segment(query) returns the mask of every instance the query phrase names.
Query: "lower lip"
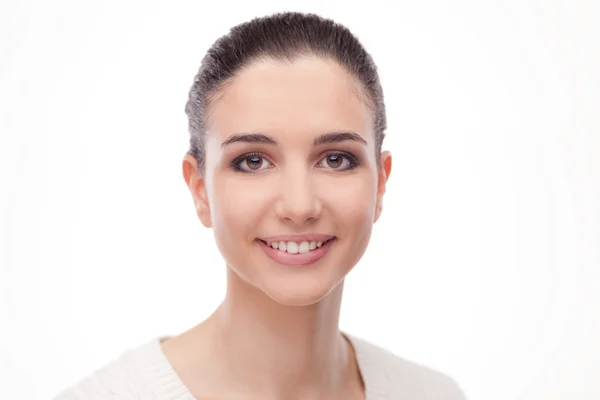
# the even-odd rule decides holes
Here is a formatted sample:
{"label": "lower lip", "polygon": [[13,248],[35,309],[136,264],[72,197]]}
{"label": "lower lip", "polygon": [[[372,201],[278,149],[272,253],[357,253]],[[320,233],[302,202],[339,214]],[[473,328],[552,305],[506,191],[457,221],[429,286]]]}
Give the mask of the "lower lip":
{"label": "lower lip", "polygon": [[305,253],[292,254],[276,249],[274,249],[261,240],[256,240],[270,258],[279,263],[284,265],[295,266],[305,266],[314,263],[323,257],[329,250],[336,238],[332,238],[320,247]]}

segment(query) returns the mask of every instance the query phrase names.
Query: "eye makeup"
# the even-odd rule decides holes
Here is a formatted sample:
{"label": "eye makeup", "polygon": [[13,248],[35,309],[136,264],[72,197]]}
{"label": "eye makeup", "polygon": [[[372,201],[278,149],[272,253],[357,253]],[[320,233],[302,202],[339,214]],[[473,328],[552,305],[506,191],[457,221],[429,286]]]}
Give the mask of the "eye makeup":
{"label": "eye makeup", "polygon": [[[324,155],[315,166],[327,169],[333,172],[344,172],[355,168],[360,165],[358,158],[349,152],[341,151],[329,151],[324,153]],[[257,173],[265,170],[271,167],[272,163],[267,159],[266,154],[259,151],[252,151],[241,155],[232,160],[230,167],[237,172],[244,173]],[[343,168],[338,168],[334,167],[330,168],[328,166],[329,161],[333,161],[334,164],[338,162],[338,159],[341,159]],[[324,160],[326,165],[321,165]],[[262,169],[260,168],[266,165],[266,167]]]}

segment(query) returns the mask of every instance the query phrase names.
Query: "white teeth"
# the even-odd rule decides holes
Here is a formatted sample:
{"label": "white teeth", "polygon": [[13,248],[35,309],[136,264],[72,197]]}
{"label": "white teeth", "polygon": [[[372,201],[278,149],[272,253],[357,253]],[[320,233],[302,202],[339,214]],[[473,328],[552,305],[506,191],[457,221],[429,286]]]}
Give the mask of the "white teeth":
{"label": "white teeth", "polygon": [[268,246],[281,251],[287,252],[291,254],[306,253],[310,251],[321,247],[324,242],[318,241],[303,241],[299,243],[292,241],[276,241],[272,242],[265,242]]}
{"label": "white teeth", "polygon": [[298,252],[301,253],[307,253],[309,250],[309,244],[307,241],[303,241],[300,245],[298,249]]}
{"label": "white teeth", "polygon": [[287,252],[291,254],[297,254],[299,249],[299,247],[297,243],[293,242],[289,241],[291,242],[287,242]]}

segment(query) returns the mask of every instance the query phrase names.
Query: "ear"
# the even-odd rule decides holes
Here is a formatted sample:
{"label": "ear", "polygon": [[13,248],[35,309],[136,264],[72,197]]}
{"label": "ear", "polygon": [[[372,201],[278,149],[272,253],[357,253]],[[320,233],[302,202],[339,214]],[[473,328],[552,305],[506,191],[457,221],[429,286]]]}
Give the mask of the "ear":
{"label": "ear", "polygon": [[375,209],[374,224],[378,220],[382,212],[383,204],[383,196],[386,190],[386,184],[391,172],[392,162],[392,157],[390,151],[386,151],[381,153],[380,157],[380,161],[378,175],[377,192],[376,211]]}
{"label": "ear", "polygon": [[198,217],[204,226],[208,228],[212,227],[212,224],[208,199],[205,181],[198,170],[197,161],[191,154],[185,154],[182,165],[183,174],[186,184],[187,184],[192,195]]}

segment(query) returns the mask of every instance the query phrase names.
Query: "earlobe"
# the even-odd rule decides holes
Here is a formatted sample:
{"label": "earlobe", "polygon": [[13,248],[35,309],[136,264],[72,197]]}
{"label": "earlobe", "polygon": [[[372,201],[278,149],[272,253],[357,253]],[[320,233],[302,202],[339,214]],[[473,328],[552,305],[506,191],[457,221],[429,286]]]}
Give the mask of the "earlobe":
{"label": "earlobe", "polygon": [[182,164],[182,170],[185,181],[192,195],[198,217],[204,226],[208,228],[212,227],[212,223],[210,213],[210,209],[206,192],[205,181],[200,175],[198,171],[197,162],[194,157],[189,154],[186,154]]}
{"label": "earlobe", "polygon": [[210,214],[210,210],[208,206],[208,204],[203,201],[199,201],[196,205],[197,214],[200,220],[205,227],[210,228],[212,227],[212,222]]}
{"label": "earlobe", "polygon": [[212,222],[209,204],[207,198],[206,192],[204,184],[204,180],[202,180],[202,186],[198,193],[196,199],[195,197],[195,202],[197,214],[200,220],[205,227],[210,228],[212,227]]}
{"label": "earlobe", "polygon": [[382,212],[382,202],[381,198],[379,198],[377,203],[375,212],[374,217],[373,223],[376,223],[380,217]]}
{"label": "earlobe", "polygon": [[383,195],[385,194],[387,181],[388,181],[391,172],[392,160],[391,154],[389,151],[381,152],[380,159],[380,164],[378,182],[378,186],[377,201],[375,213],[374,218],[374,224],[380,217],[382,212],[383,204]]}

